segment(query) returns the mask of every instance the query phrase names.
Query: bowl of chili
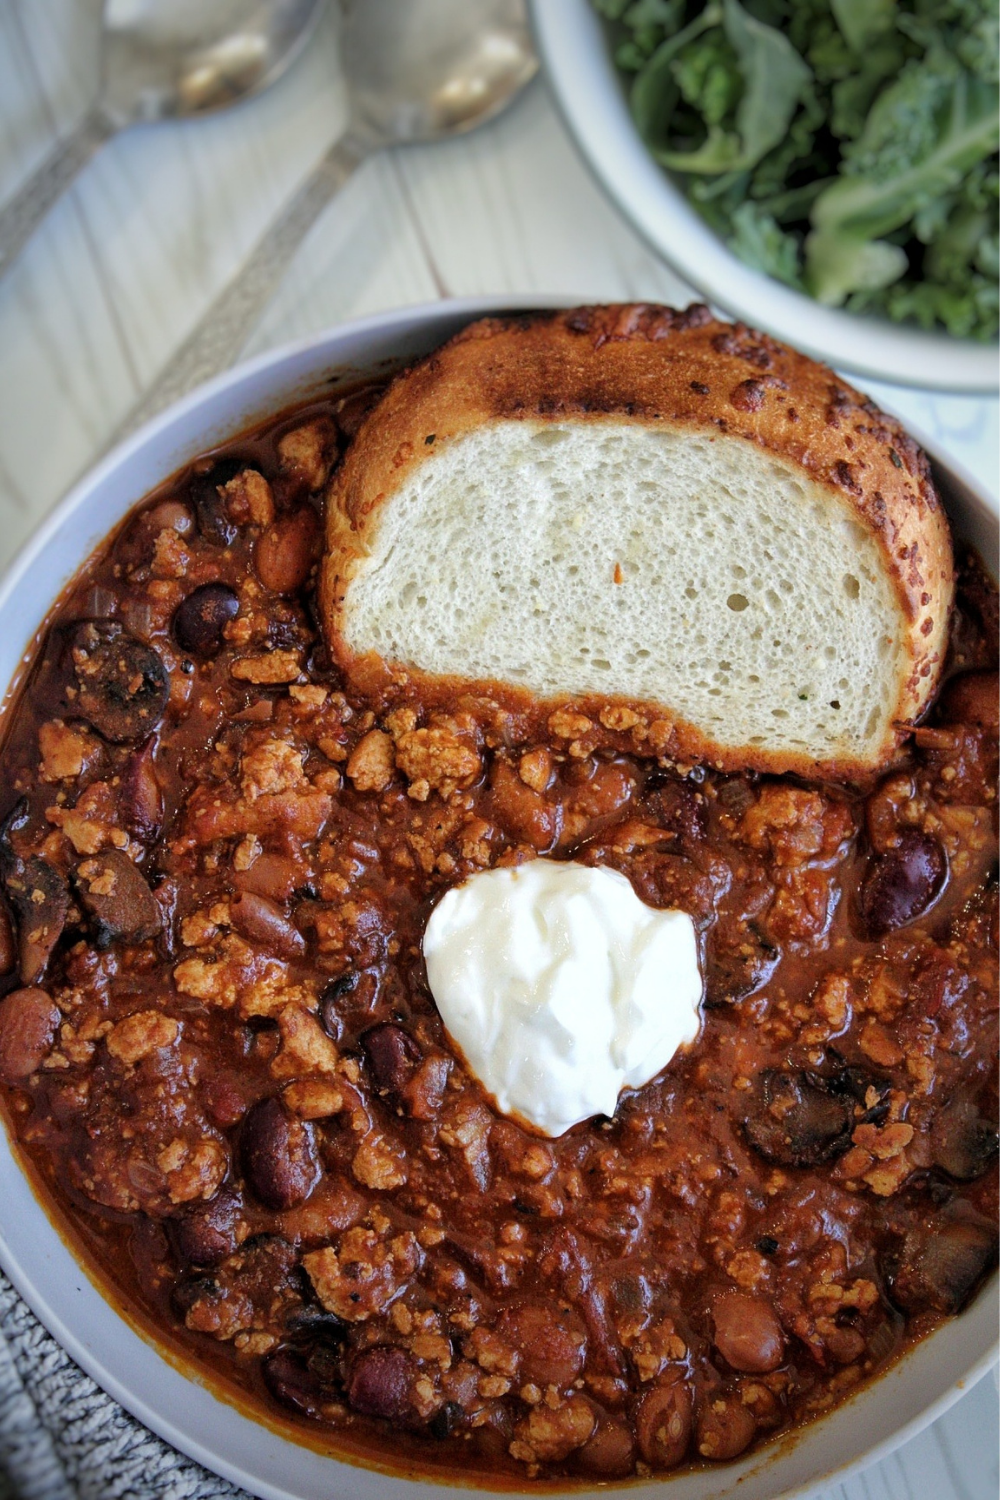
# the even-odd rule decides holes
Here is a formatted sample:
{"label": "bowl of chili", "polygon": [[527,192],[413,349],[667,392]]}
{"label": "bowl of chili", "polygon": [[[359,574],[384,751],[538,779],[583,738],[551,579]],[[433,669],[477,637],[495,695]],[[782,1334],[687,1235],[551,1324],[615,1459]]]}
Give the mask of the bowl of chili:
{"label": "bowl of chili", "polygon": [[[249,871],[265,860],[257,876],[234,887],[228,915],[188,913],[184,950],[169,957],[181,997],[168,1037],[149,1005],[152,990],[140,964],[124,976],[103,956],[123,945],[141,947],[149,921],[159,924],[165,894],[183,911],[182,869],[163,868],[158,914],[145,910],[149,888],[143,885],[124,913],[110,898],[121,872],[115,863],[132,840],[147,844],[158,836],[163,816],[147,777],[150,726],[145,715],[163,711],[167,688],[134,643],[152,634],[166,658],[172,679],[193,678],[210,698],[210,664],[231,645],[241,661],[294,655],[296,670],[279,683],[270,668],[236,673],[247,701],[229,716],[239,721],[240,755],[226,765],[232,741],[210,702],[200,710],[201,755],[216,754],[213,786],[242,776],[245,798],[260,810],[264,798],[283,795],[267,782],[274,774],[264,728],[314,711],[331,682],[321,662],[313,662],[306,613],[293,602],[302,583],[301,513],[311,464],[328,465],[338,443],[392,370],[441,343],[475,317],[501,309],[492,301],[412,308],[344,326],[234,369],[187,398],[124,444],[77,486],[18,557],[0,590],[0,676],[9,683],[5,750],[16,792],[54,809],[49,823],[83,855],[73,874],[72,899],[94,941],[80,945],[64,978],[85,991],[100,965],[127,1014],[87,1033],[81,1011],[70,1033],[60,1032],[61,1060],[48,1074],[45,1098],[68,1119],[76,1106],[58,1075],[88,1065],[96,1046],[136,1076],[154,1054],[177,1047],[178,1032],[197,1034],[208,1001],[205,984],[219,930],[228,929],[242,943],[257,939],[293,966],[301,955],[294,931],[275,923],[281,890],[301,874],[254,850],[256,835],[237,823],[244,814],[224,797],[205,798],[192,816],[202,819],[210,844],[216,838],[238,839]],[[567,1375],[569,1388],[584,1340],[597,1341],[596,1325],[573,1307],[557,1329],[548,1306],[552,1291],[505,1299],[498,1242],[491,1234],[482,1246],[465,1225],[443,1224],[439,1213],[424,1212],[425,1244],[397,1226],[360,1229],[360,1185],[376,1194],[389,1184],[383,1154],[372,1151],[353,1186],[322,1198],[323,1221],[343,1235],[374,1236],[363,1245],[384,1280],[405,1276],[407,1258],[431,1253],[448,1232],[450,1289],[441,1291],[453,1314],[452,1335],[443,1341],[434,1309],[425,1303],[427,1327],[400,1312],[391,1326],[397,1344],[369,1339],[348,1308],[331,1312],[341,1294],[341,1264],[312,1261],[321,1306],[301,1295],[301,1274],[275,1242],[276,1214],[290,1241],[316,1242],[293,1180],[319,1171],[302,1142],[315,1128],[304,1105],[299,1120],[282,1115],[286,1148],[276,1165],[271,1101],[243,1096],[238,1068],[207,1063],[204,1036],[198,1066],[212,1075],[212,1087],[196,1104],[207,1121],[202,1139],[217,1144],[199,1155],[157,1134],[151,1163],[120,1155],[121,1114],[87,1116],[87,1141],[52,1126],[8,1060],[7,1131],[0,1136],[0,1180],[6,1209],[0,1218],[0,1261],[21,1294],[81,1367],[128,1410],[179,1450],[266,1500],[318,1500],[332,1495],[408,1500],[439,1493],[441,1485],[535,1493],[535,1479],[550,1477],[522,1461],[519,1467],[488,1437],[447,1442],[449,1433],[463,1430],[461,1400],[432,1403],[424,1416],[398,1391],[405,1360],[436,1362],[447,1375],[453,1365],[469,1366],[480,1386],[469,1408],[501,1401],[511,1387],[499,1364],[514,1349],[524,1403],[530,1416],[533,1385],[553,1388]],[[821,1481],[888,1452],[936,1416],[988,1369],[996,1351],[997,1288],[995,1276],[957,1315],[940,1321],[931,1300],[921,1315],[925,1339],[900,1339],[898,1310],[886,1322],[885,1368],[874,1379],[850,1382],[852,1392],[833,1404],[817,1386],[816,1420],[794,1426],[723,1464],[699,1461],[670,1478],[674,1500],[707,1500],[739,1492],[747,1500],[802,1494]],[[347,986],[355,996],[325,1031],[361,1069],[336,1075],[340,1092],[373,1078],[374,1090],[360,1106],[419,1120],[442,1106],[433,1031],[414,1025],[418,1040],[375,1012],[376,1027],[350,1019],[367,983],[363,973]],[[72,743],[57,728],[41,739],[41,770],[22,776],[20,729],[11,726],[12,706],[34,693],[39,721],[66,726],[45,698],[45,672],[76,671],[75,691],[100,695],[103,672],[124,650],[135,682],[143,681],[124,708],[114,693],[81,711],[87,725]],[[988,498],[952,464],[936,460],[936,474],[959,540],[993,558],[997,546],[997,515]],[[246,1236],[230,1243],[234,1215],[195,1215],[200,1196],[219,1202],[215,1175],[237,1121],[241,1172],[262,1205]],[[324,1046],[306,1005],[303,1016],[288,1016],[279,1037],[267,1011],[268,973],[253,973],[258,999],[240,1019],[249,1075],[278,1048],[294,1048],[293,1021],[305,1027],[313,1046]],[[118,775],[115,812],[95,792],[83,810],[85,823],[125,829],[121,846],[106,842],[63,812],[76,812],[58,792],[94,757],[105,756]],[[219,1319],[254,1295],[250,1280],[232,1280],[252,1267],[292,1331],[283,1344],[246,1316],[239,1363]],[[500,1140],[501,1175],[508,1171],[523,1206],[522,1223],[545,1219],[544,1171],[514,1137]],[[865,1294],[849,1288],[874,1285],[860,1270],[829,1279],[825,1296],[847,1298],[841,1316],[824,1306],[819,1310],[844,1335],[839,1370],[851,1370],[850,1334],[865,1316]],[[456,1293],[486,1274],[505,1335],[494,1348],[463,1324]],[[627,1477],[621,1455],[551,1472],[553,1487],[602,1494]],[[249,633],[223,633],[235,617],[226,590],[236,595],[251,574],[267,595],[266,643]],[[783,1247],[790,1260],[808,1253],[810,1215],[804,1208],[757,1237],[756,1260],[764,1262]],[[19,798],[7,797],[3,837],[9,902],[33,855],[18,835],[33,809],[19,811]],[[442,1136],[471,1172],[468,1196],[476,1187],[475,1110],[452,1122]],[[574,1260],[562,1273],[577,1277],[582,1292],[595,1264],[584,1257],[579,1236],[550,1234],[550,1253]],[[186,1269],[158,1306],[152,1290],[158,1267],[177,1263]],[[134,597],[108,600],[129,568],[146,589],[146,614]],[[359,723],[327,757],[335,771],[370,725]],[[22,946],[20,995],[44,994]],[[199,779],[183,769],[195,742],[178,743],[174,785]],[[728,1210],[740,1215],[740,1195],[760,1195],[762,1180],[739,1184]],[[919,1217],[934,1208],[932,1193],[899,1229],[920,1235]],[[634,1359],[669,1360],[670,1352],[636,1342]],[[240,552],[239,524],[258,525],[252,550]],[[304,875],[294,900],[316,904],[320,895]],[[914,1253],[907,1263],[910,1282],[927,1276],[927,1262]],[[830,1080],[797,1083],[822,1091],[826,1106],[839,1097]],[[624,1301],[643,1295],[623,1271],[617,1293]],[[79,574],[108,536],[116,552]],[[194,1074],[169,1085],[179,1111]],[[333,775],[298,799],[330,797]],[[43,1031],[48,1023],[37,1001],[21,1001]],[[273,510],[247,473],[267,476]],[[149,1087],[154,1095],[166,1080],[150,1062]],[[674,799],[674,788],[648,787],[648,796]],[[157,636],[156,599],[170,628]],[[350,1361],[343,1365],[344,1328],[351,1330]],[[752,1410],[754,1399],[766,1408],[774,1392],[741,1403]],[[515,1252],[525,1233],[499,1243]],[[963,1282],[953,1301],[963,1305],[970,1286]],[[659,1483],[655,1463],[638,1472]],[[596,1133],[596,1151],[615,1144]],[[199,497],[207,498],[210,514],[201,516]],[[292,705],[275,708],[275,692]],[[48,626],[45,652],[35,650]]]}

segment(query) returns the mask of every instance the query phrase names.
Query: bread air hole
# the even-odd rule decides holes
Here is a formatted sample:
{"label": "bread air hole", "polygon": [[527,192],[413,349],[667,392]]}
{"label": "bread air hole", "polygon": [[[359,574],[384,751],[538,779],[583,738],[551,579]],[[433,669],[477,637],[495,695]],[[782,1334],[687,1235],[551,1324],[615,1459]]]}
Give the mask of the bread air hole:
{"label": "bread air hole", "polygon": [[856,601],[859,597],[860,591],[860,584],[858,578],[852,574],[845,574],[843,581],[845,591],[849,598]]}
{"label": "bread air hole", "polygon": [[727,607],[734,612],[742,612],[749,606],[749,600],[743,595],[738,593],[734,593],[727,597]]}

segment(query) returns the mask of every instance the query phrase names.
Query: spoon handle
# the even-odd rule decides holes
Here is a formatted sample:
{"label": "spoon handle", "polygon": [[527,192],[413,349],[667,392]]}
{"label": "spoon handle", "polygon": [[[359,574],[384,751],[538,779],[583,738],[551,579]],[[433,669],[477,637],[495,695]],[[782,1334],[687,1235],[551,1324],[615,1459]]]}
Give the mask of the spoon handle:
{"label": "spoon handle", "polygon": [[0,277],[9,268],[44,217],[101,145],[116,131],[117,127],[98,105],[91,110],[68,136],[61,140],[0,212]]}
{"label": "spoon handle", "polygon": [[113,441],[121,439],[198,384],[230,366],[295,253],[328,203],[372,149],[367,143],[349,133],[331,147],[253,249],[235,277],[222,292],[149,389],[132,408],[116,432]]}

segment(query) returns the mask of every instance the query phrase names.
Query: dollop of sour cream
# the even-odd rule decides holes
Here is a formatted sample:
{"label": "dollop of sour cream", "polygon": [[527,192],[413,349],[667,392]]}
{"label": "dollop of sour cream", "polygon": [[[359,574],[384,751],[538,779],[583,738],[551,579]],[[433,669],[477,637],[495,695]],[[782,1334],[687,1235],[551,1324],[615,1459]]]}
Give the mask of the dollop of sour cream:
{"label": "dollop of sour cream", "polygon": [[432,913],[422,942],[429,983],[444,1024],[471,1069],[504,1113],[519,1115],[552,1138],[598,1113],[613,1115],[621,1089],[649,1083],[669,1062],[679,1047],[694,1041],[699,1033],[702,986],[694,927],[687,913],[653,909],[641,902],[622,873],[541,858],[523,865],[480,872],[446,893]]}

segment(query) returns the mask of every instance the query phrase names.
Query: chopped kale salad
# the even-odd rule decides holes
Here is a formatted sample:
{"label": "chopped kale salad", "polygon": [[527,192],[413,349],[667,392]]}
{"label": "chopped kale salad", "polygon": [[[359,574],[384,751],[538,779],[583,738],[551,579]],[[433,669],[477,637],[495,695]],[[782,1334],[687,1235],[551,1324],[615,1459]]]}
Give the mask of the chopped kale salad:
{"label": "chopped kale salad", "polygon": [[637,127],[655,158],[677,178],[689,199],[741,260],[822,302],[983,340],[996,336],[998,324],[998,0],[592,0],[611,26],[616,63],[630,77],[629,100]]}

